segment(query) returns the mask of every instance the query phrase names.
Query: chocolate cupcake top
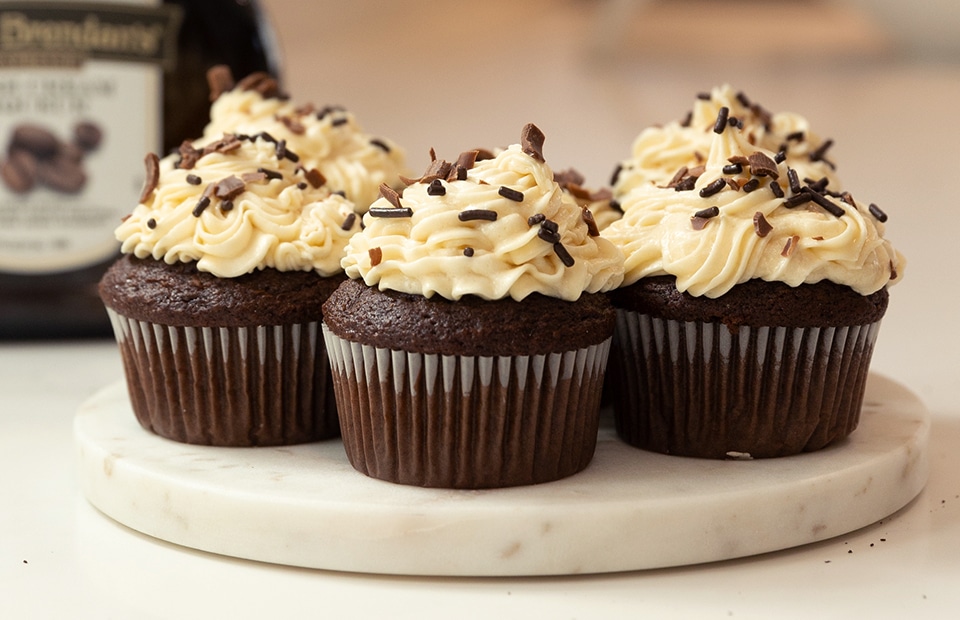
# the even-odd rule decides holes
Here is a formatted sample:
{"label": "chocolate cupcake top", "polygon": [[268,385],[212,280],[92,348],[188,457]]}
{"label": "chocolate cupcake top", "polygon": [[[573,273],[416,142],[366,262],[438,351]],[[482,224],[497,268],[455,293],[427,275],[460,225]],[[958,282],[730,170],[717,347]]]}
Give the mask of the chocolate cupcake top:
{"label": "chocolate cupcake top", "polygon": [[396,188],[400,187],[399,176],[407,173],[405,152],[391,140],[366,133],[351,112],[339,106],[316,107],[311,104],[299,105],[289,100],[278,89],[263,86],[269,78],[241,80],[238,84],[226,83],[229,89],[222,92],[213,85],[213,72],[219,68],[221,77],[223,69],[218,67],[208,75],[215,100],[211,107],[210,120],[201,138],[194,143],[198,148],[217,140],[225,133],[254,135],[265,132],[276,139],[285,141],[288,147],[299,155],[304,166],[318,169],[325,177],[327,186],[333,191],[341,191],[362,213],[379,195],[379,186],[384,183]]}
{"label": "chocolate cupcake top", "polygon": [[718,297],[740,283],[753,279],[783,282],[792,286],[826,280],[847,286],[865,296],[901,279],[906,259],[884,238],[886,215],[877,205],[857,202],[849,192],[834,190],[825,178],[815,180],[801,176],[782,155],[758,145],[750,129],[721,120],[725,114],[719,111],[715,131],[711,129],[710,146],[699,171],[684,169],[665,186],[649,185],[638,187],[623,198],[624,217],[602,232],[625,253],[625,285],[651,275],[675,275],[678,289],[696,296]]}
{"label": "chocolate cupcake top", "polygon": [[341,271],[340,262],[349,237],[361,227],[352,204],[341,195],[329,193],[318,170],[305,168],[294,151],[262,134],[250,137],[226,135],[199,151],[186,142],[178,152],[161,160],[151,154],[146,157],[147,177],[140,203],[115,231],[123,253],[173,263],[195,261],[199,270],[227,279],[267,268],[283,271],[315,271],[324,277]]}
{"label": "chocolate cupcake top", "polygon": [[582,293],[604,291],[618,286],[622,278],[623,255],[609,242],[601,237],[591,213],[560,188],[542,155],[543,134],[533,125],[526,125],[520,142],[485,160],[479,151],[466,151],[453,163],[434,158],[424,176],[411,182],[400,195],[386,188],[364,217],[364,230],[352,238],[342,264],[348,276],[365,280],[366,285],[430,297],[436,294],[453,301],[470,294],[486,299],[522,299],[534,292],[566,300],[577,300]]}
{"label": "chocolate cupcake top", "polygon": [[839,189],[840,181],[828,153],[833,140],[825,140],[812,131],[806,118],[791,112],[772,113],[728,85],[724,85],[698,96],[690,113],[683,119],[644,129],[633,142],[632,157],[618,164],[611,181],[614,197],[621,199],[634,188],[651,185],[667,185],[680,170],[695,171],[702,167],[710,150],[717,123],[737,128],[749,143],[768,151],[779,153],[801,178],[826,179],[832,189]]}

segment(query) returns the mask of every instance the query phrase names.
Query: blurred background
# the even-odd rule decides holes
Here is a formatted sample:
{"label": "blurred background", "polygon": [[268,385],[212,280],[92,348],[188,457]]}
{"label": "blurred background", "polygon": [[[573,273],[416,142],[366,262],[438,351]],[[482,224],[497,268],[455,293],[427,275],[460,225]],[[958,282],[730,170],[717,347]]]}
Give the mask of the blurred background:
{"label": "blurred background", "polygon": [[956,381],[957,354],[933,376],[894,352],[914,351],[916,355],[960,350],[960,334],[931,327],[954,322],[954,304],[924,298],[924,291],[943,290],[942,273],[952,261],[953,234],[944,219],[958,201],[948,187],[960,174],[955,148],[960,134],[957,111],[960,100],[960,3],[955,0],[541,0],[484,0],[480,2],[345,0],[263,0],[283,54],[285,87],[296,101],[348,106],[368,132],[389,137],[405,148],[411,168],[418,174],[426,167],[430,147],[449,160],[467,148],[504,146],[518,141],[522,124],[535,121],[546,133],[545,156],[553,169],[577,168],[593,189],[607,184],[616,163],[629,156],[633,140],[643,127],[684,117],[697,93],[727,82],[771,111],[792,111],[809,118],[813,130],[836,141],[831,151],[843,184],[861,200],[875,202],[891,215],[886,234],[908,258],[906,278],[895,288],[873,367],[922,391],[932,407],[948,405],[946,387]]}

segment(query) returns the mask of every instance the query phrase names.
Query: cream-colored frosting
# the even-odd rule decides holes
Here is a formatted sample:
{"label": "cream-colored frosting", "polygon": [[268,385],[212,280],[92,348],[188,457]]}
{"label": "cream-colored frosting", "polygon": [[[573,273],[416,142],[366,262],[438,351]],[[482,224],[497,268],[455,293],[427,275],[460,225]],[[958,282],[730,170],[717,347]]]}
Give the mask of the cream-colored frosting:
{"label": "cream-colored frosting", "polygon": [[[471,294],[490,300],[510,297],[519,301],[534,292],[566,300],[576,300],[585,292],[607,291],[618,286],[622,278],[623,256],[604,238],[590,235],[583,209],[556,183],[550,166],[523,152],[519,145],[512,145],[492,159],[479,161],[468,171],[466,180],[439,181],[445,190],[445,196],[429,195],[429,183],[419,182],[406,187],[400,199],[402,207],[411,209],[411,217],[389,218],[364,215],[365,229],[352,238],[342,264],[349,277],[361,278],[370,286],[427,296],[437,294],[452,301]],[[561,245],[574,264],[566,266],[552,243],[537,235],[541,225],[528,221],[539,214],[556,223]],[[478,220],[460,221],[459,214],[478,209],[496,212],[496,221]],[[501,186],[523,193],[522,203],[499,195]],[[370,209],[393,208],[390,202],[381,197]],[[376,265],[371,254],[383,256]]]}
{"label": "cream-colored frosting", "polygon": [[[731,86],[725,85],[712,89],[709,99],[697,98],[687,122],[673,121],[664,125],[643,129],[632,145],[632,157],[622,162],[613,186],[614,196],[619,199],[634,189],[646,185],[666,185],[683,166],[691,169],[702,164],[710,149],[714,134],[714,127],[722,106],[728,109],[730,118],[736,118],[742,125],[742,132],[746,140],[756,146],[774,152],[786,145],[787,164],[796,170],[801,180],[805,178],[816,180],[827,177],[831,189],[840,190],[840,180],[829,160],[829,150],[825,160],[811,161],[811,155],[825,143],[810,127],[806,118],[790,112],[769,113],[751,102],[739,98]],[[791,138],[796,133],[802,133],[803,139]]]}
{"label": "cream-colored frosting", "polygon": [[[169,263],[196,261],[198,269],[222,277],[234,277],[266,268],[273,268],[283,271],[315,271],[324,277],[340,272],[340,261],[350,236],[360,228],[360,218],[355,216],[352,203],[324,187],[314,188],[299,165],[287,159],[278,159],[276,146],[268,140],[243,141],[239,148],[226,153],[214,152],[202,156],[192,169],[176,168],[179,155],[171,155],[161,161],[159,181],[156,190],[126,218],[115,231],[123,252],[141,258],[151,257]],[[256,174],[260,168],[280,173],[281,178],[251,180],[245,183],[243,191],[232,199],[232,208],[224,209],[223,200],[215,196],[197,217],[193,212],[208,186],[231,176],[241,178],[247,174]],[[187,181],[192,175],[201,178],[199,185]],[[346,231],[342,225],[351,221]]]}
{"label": "cream-colored frosting", "polygon": [[318,109],[308,105],[297,105],[291,101],[273,97],[266,97],[255,91],[236,88],[223,94],[211,105],[211,119],[200,139],[195,142],[198,147],[218,139],[225,133],[253,135],[264,131],[279,140],[285,140],[288,148],[299,156],[304,166],[318,169],[326,178],[330,191],[342,191],[362,213],[379,195],[380,183],[400,187],[400,175],[407,174],[405,152],[392,141],[365,133],[352,113],[341,108]]}
{"label": "cream-colored frosting", "polygon": [[[646,276],[675,275],[678,289],[696,296],[719,297],[737,284],[752,279],[783,282],[793,286],[827,280],[846,285],[865,296],[901,279],[906,261],[884,237],[884,225],[863,205],[847,194],[845,199],[829,196],[824,197],[844,213],[839,218],[812,201],[789,209],[784,202],[793,195],[787,176],[787,161],[777,165],[778,180],[763,175],[759,189],[749,192],[727,186],[714,196],[701,197],[699,191],[721,176],[744,182],[752,177],[750,166],[737,176],[721,172],[732,156],[749,156],[759,150],[772,159],[774,153],[751,144],[749,131],[729,127],[720,135],[711,132],[711,144],[706,152],[705,169],[690,191],[646,185],[634,189],[622,199],[625,216],[602,232],[625,253],[625,284],[631,284]],[[694,214],[714,206],[720,208],[717,217],[694,221]],[[755,222],[758,212],[771,228],[762,237]],[[770,187],[771,182],[778,183],[784,192],[785,198],[776,197]]]}

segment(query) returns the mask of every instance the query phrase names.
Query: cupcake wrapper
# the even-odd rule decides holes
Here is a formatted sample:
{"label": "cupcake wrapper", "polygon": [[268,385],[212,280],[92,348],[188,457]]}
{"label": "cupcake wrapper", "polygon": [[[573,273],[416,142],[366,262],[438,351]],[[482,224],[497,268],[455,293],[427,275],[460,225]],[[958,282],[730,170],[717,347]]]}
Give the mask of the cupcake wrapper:
{"label": "cupcake wrapper", "polygon": [[330,357],[345,449],[352,466],[373,478],[413,485],[452,488],[483,488],[513,486],[552,481],[579,472],[589,464],[596,446],[599,417],[599,397],[611,339],[577,351],[544,355],[501,357],[448,356],[383,349],[341,339],[324,326],[323,332]]}
{"label": "cupcake wrapper", "polygon": [[816,328],[754,327],[743,326],[735,331],[720,323],[680,322],[618,309],[611,370],[613,374],[615,419],[618,435],[630,444],[657,452],[713,458],[782,456],[818,449],[851,433],[857,427],[870,362],[880,322],[859,326]]}
{"label": "cupcake wrapper", "polygon": [[292,325],[228,328],[167,326],[130,319],[107,309],[119,345],[134,413],[143,427],[161,436],[184,443],[227,446],[291,445],[334,437],[340,434],[326,353],[319,338],[319,322]]}

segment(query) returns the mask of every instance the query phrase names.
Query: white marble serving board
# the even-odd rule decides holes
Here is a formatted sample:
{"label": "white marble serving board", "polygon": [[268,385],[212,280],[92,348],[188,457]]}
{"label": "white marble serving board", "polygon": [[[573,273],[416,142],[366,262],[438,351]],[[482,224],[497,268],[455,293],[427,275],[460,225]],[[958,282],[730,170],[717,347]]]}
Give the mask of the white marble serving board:
{"label": "white marble serving board", "polygon": [[849,439],[819,452],[780,459],[745,461],[717,461],[665,456],[635,449],[619,441],[608,424],[601,428],[596,458],[584,472],[560,481],[535,486],[483,491],[432,490],[391,484],[366,477],[350,468],[339,440],[284,448],[218,448],[179,444],[151,434],[137,425],[122,381],[104,388],[81,407],[74,421],[80,481],[88,500],[106,515],[135,530],[183,546],[236,557],[302,567],[391,574],[463,576],[550,575],[609,572],[693,564],[742,557],[797,546],[837,536],[880,520],[906,505],[922,490],[928,475],[927,446],[930,424],[925,407],[913,393],[893,380],[871,374],[860,426]]}

